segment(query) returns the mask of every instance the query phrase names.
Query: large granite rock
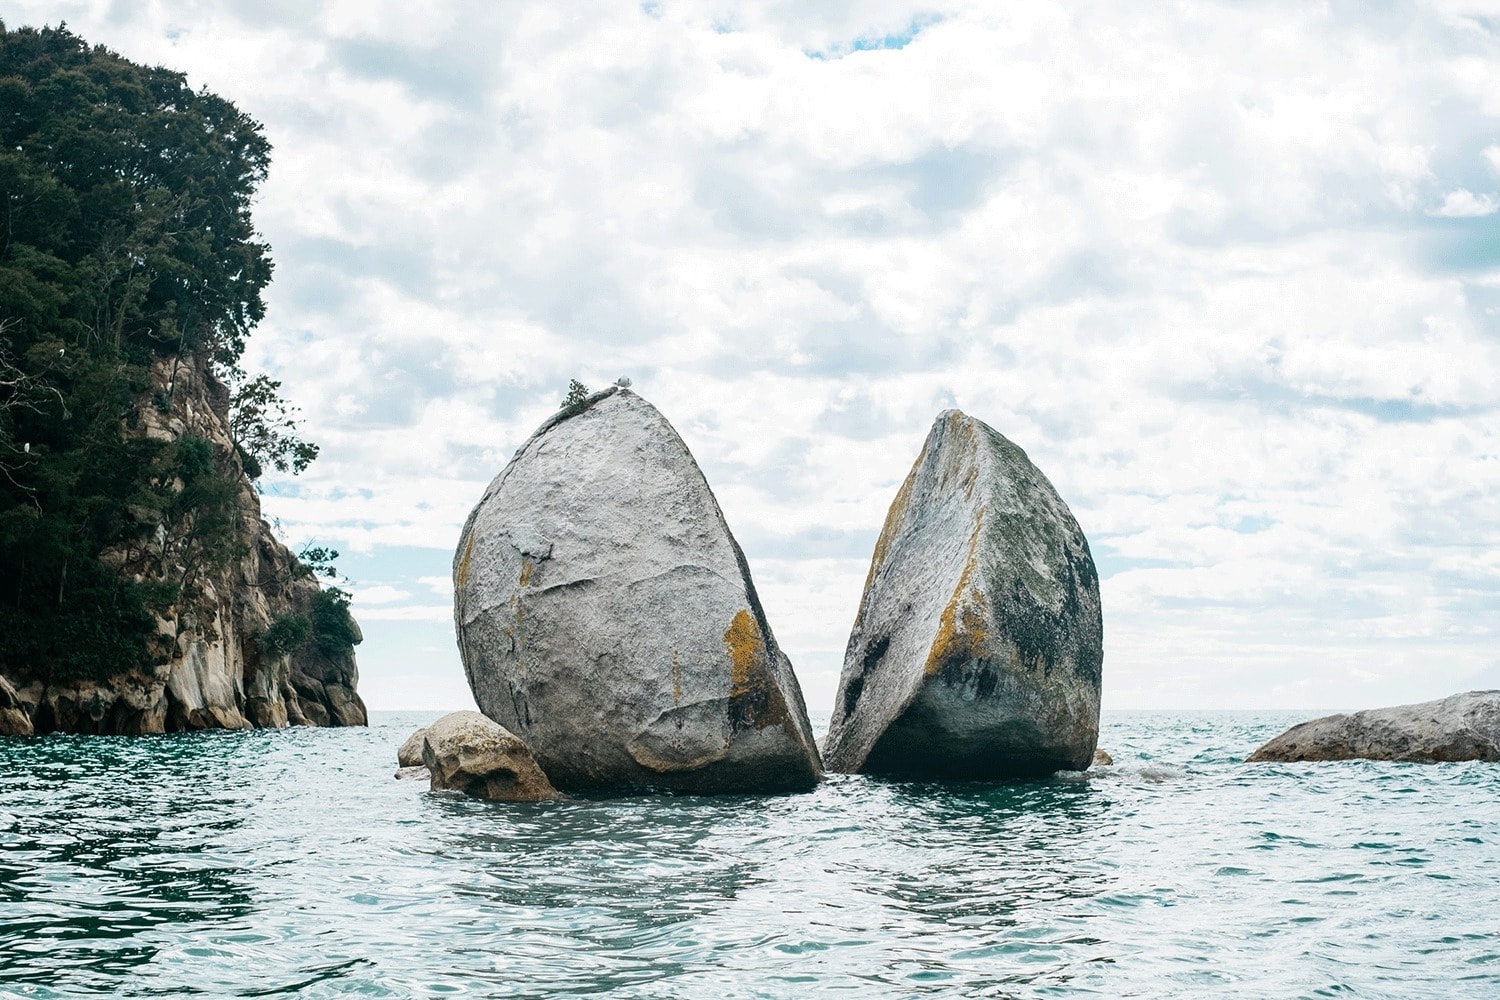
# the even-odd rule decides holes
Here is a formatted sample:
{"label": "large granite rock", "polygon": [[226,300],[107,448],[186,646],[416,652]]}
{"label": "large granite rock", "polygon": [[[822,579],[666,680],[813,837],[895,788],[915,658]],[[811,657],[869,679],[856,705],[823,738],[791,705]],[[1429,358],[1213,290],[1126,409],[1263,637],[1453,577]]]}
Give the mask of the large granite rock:
{"label": "large granite rock", "polygon": [[1436,701],[1326,716],[1293,726],[1256,750],[1247,760],[1283,762],[1363,759],[1430,763],[1473,760],[1500,761],[1500,690],[1460,693]]}
{"label": "large granite rock", "polygon": [[1097,740],[1102,660],[1102,626],[1097,574],[1083,532],[1052,486],[1021,449],[978,420],[952,409],[939,416],[888,514],[875,550],[859,611],[851,633],[824,755],[830,770],[905,775],[999,778],[1022,777],[1089,767]]}
{"label": "large granite rock", "polygon": [[761,792],[809,789],[821,778],[821,767],[798,684],[766,621],[743,557],[709,487],[682,440],[657,409],[627,389],[617,388],[592,396],[580,413],[562,412],[544,423],[488,488],[463,529],[454,561],[455,615],[460,650],[476,701],[484,713],[525,739],[553,782],[562,789],[660,787],[695,792]]}
{"label": "large granite rock", "polygon": [[474,797],[498,801],[534,802],[561,798],[523,741],[499,725],[477,712],[461,711],[444,716],[422,732],[422,760],[429,772],[432,790],[446,789],[459,791]]}

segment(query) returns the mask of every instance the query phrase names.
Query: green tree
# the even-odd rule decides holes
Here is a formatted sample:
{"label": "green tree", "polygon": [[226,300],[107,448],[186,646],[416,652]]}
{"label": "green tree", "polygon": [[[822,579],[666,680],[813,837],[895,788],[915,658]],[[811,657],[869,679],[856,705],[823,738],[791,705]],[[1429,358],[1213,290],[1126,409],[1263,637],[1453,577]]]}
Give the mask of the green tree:
{"label": "green tree", "polygon": [[281,383],[263,374],[249,379],[241,369],[235,368],[230,374],[230,431],[249,479],[258,479],[268,464],[283,473],[299,474],[318,456],[319,446],[299,438],[299,422],[296,418],[297,408],[286,403],[279,394]]}
{"label": "green tree", "polygon": [[[258,124],[216,94],[190,88],[181,73],[134,64],[61,28],[10,30],[0,21],[0,669],[51,676],[104,676],[142,663],[155,609],[193,593],[205,571],[234,557],[238,466],[206,441],[186,437],[169,444],[126,431],[153,390],[151,366],[169,362],[170,376],[155,402],[164,411],[174,408],[178,367],[191,364],[232,377],[253,326],[264,316],[263,290],[273,273],[268,248],[253,229],[250,203],[269,166],[270,147]],[[279,401],[277,383],[263,377],[241,381],[245,452],[283,471],[301,471],[317,450],[294,435],[293,410]],[[164,572],[142,582],[108,552],[155,559]]]}
{"label": "green tree", "polygon": [[569,384],[568,393],[560,405],[561,410],[567,415],[575,415],[582,412],[586,409],[590,392],[586,385],[576,379],[572,379]]}

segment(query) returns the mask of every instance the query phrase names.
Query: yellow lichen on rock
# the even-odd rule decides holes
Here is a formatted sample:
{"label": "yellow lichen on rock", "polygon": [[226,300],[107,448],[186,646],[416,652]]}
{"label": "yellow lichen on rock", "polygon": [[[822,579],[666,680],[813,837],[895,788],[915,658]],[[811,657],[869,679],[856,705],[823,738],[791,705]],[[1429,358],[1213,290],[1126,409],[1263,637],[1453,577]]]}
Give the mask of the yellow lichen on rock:
{"label": "yellow lichen on rock", "polygon": [[523,556],[519,580],[519,586],[524,587],[529,586],[536,567],[532,559],[527,556]]}
{"label": "yellow lichen on rock", "polygon": [[753,679],[755,674],[764,669],[766,657],[765,644],[753,616],[747,610],[742,609],[735,616],[724,635],[723,640],[731,660],[731,698],[749,693],[754,688]]}
{"label": "yellow lichen on rock", "polygon": [[866,582],[866,591],[875,576],[883,566],[896,537],[900,534],[913,487],[916,469],[921,461],[920,455],[918,461],[900,489],[889,510],[880,535],[877,541]]}
{"label": "yellow lichen on rock", "polygon": [[940,672],[946,663],[978,658],[984,655],[988,635],[985,625],[988,601],[986,595],[970,583],[977,556],[977,546],[983,525],[984,513],[981,509],[970,545],[969,554],[951,599],[940,615],[939,625],[925,664],[925,674],[930,677]]}
{"label": "yellow lichen on rock", "polygon": [[723,640],[731,661],[731,670],[729,700],[731,717],[736,717],[757,729],[784,724],[788,717],[787,705],[771,669],[770,658],[759,624],[749,611],[741,609],[735,616],[724,635]]}
{"label": "yellow lichen on rock", "polygon": [[474,539],[471,532],[467,537],[463,555],[459,562],[455,576],[457,587],[460,591],[467,584],[470,560],[472,555]]}

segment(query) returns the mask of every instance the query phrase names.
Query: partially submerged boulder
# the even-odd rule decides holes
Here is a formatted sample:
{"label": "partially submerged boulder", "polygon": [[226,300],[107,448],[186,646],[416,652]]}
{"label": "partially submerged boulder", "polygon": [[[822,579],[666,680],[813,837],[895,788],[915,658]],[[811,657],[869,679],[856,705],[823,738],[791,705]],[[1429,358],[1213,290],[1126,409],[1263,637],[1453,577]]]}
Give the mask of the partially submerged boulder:
{"label": "partially submerged boulder", "polygon": [[983,423],[955,409],[939,415],[919,457],[893,503],[876,546],[860,608],[851,634],[824,753],[829,770],[937,777],[1010,778],[1086,769],[1092,761],[1097,741],[1102,663],[1102,624],[1097,574],[1085,537],[1066,505],[1021,449]]}
{"label": "partially submerged boulder", "polygon": [[402,768],[421,766],[423,762],[423,746],[428,729],[424,727],[416,731],[404,741],[398,750],[397,755],[398,766]]}
{"label": "partially submerged boulder", "polygon": [[422,760],[430,773],[432,790],[449,789],[488,800],[528,802],[561,798],[522,740],[478,712],[462,711],[446,715],[423,731]]}
{"label": "partially submerged boulder", "polygon": [[1252,762],[1332,761],[1358,759],[1430,763],[1461,761],[1500,761],[1500,691],[1490,690],[1457,694],[1435,701],[1326,716],[1295,725],[1261,746],[1247,760]]}
{"label": "partially submerged boulder", "polygon": [[681,438],[656,408],[621,386],[592,396],[579,408],[561,412],[543,424],[487,489],[462,531],[454,562],[455,616],[460,652],[480,710],[524,738],[554,782],[563,789],[653,787],[705,793],[793,791],[811,788],[822,772],[799,685],[766,620],[744,559],[710,488]]}

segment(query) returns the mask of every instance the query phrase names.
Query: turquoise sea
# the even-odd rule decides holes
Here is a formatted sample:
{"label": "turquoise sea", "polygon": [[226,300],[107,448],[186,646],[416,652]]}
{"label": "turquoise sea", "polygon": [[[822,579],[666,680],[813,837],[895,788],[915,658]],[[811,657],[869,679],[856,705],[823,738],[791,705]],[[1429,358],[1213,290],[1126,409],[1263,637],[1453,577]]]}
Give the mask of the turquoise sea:
{"label": "turquoise sea", "polygon": [[392,779],[396,746],[431,714],[377,714],[369,730],[288,730],[134,738],[60,737],[0,740],[0,997],[554,997],[970,997],[1500,997],[1500,765],[1239,764],[1259,742],[1312,713],[1106,712],[1101,740],[1117,766],[1025,784],[913,784],[835,775],[813,793],[783,797],[660,797],[517,805],[472,802]]}

